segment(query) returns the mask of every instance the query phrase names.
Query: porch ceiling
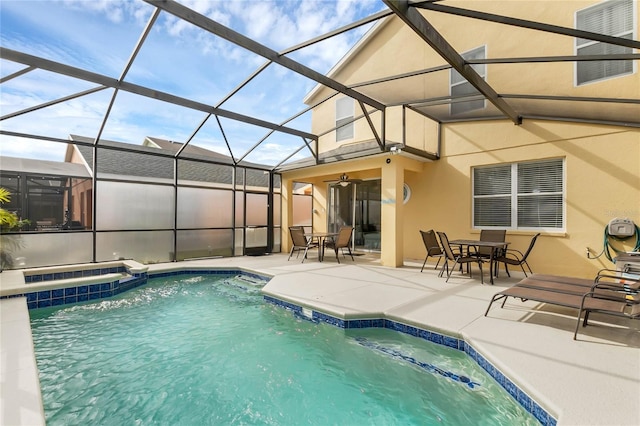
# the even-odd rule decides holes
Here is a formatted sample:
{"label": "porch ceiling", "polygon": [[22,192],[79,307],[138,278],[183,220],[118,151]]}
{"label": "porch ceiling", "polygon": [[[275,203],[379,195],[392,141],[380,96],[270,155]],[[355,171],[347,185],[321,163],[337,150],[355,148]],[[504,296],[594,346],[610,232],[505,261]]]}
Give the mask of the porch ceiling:
{"label": "porch ceiling", "polygon": [[[152,102],[177,108],[189,118],[183,128],[172,135],[148,135],[182,143],[171,155],[177,157],[189,155],[189,146],[207,149],[227,157],[226,164],[259,164],[275,172],[295,165],[340,161],[340,155],[330,160],[317,155],[318,134],[311,132],[310,118],[300,121],[315,105],[303,105],[303,97],[288,102],[300,104],[297,112],[289,116],[276,115],[261,79],[273,80],[271,72],[275,69],[304,82],[308,88],[314,85],[330,89],[331,97],[318,101],[323,103],[339,93],[352,97],[367,111],[382,111],[391,106],[403,106],[439,123],[494,119],[506,119],[518,124],[527,119],[546,119],[640,127],[640,79],[637,71],[640,43],[637,39],[580,31],[556,22],[567,22],[567,16],[560,16],[554,23],[497,13],[503,1],[487,2],[382,0],[378,11],[300,43],[294,43],[286,49],[271,47],[259,37],[242,34],[232,23],[226,24],[189,6],[192,2],[165,0],[135,0],[148,19],[128,59],[119,64],[118,72],[108,69],[92,69],[85,63],[74,61],[71,54],[49,55],[45,49],[35,50],[21,42],[27,33],[38,31],[35,20],[25,23],[18,32],[3,32],[0,56],[5,69],[0,77],[3,106],[0,135],[2,144],[16,140],[33,141],[69,142],[68,135],[78,132],[75,128],[54,128],[34,125],[56,107],[99,95],[106,97],[102,107],[90,112],[97,114],[91,134],[83,135],[99,146],[105,138],[114,139],[105,130],[116,120],[111,111],[123,97],[129,102]],[[141,54],[150,43],[163,43],[153,34],[162,30],[167,21],[198,30],[203,40],[224,43],[225,49],[238,49],[251,55],[252,63],[260,64],[220,98],[169,88],[183,86],[182,64],[176,62],[173,80],[161,85],[140,78],[141,70],[149,71],[149,58]],[[393,75],[380,75],[374,80],[345,83],[328,71],[314,68],[314,55],[323,55],[322,43],[388,19],[401,19],[439,58],[417,70],[408,69]],[[586,61],[604,63],[629,61],[633,64],[628,86],[608,97],[594,96],[598,89],[588,86],[559,89],[557,85],[534,82],[536,75],[554,75],[560,64]],[[506,27],[521,33],[519,46],[505,37],[504,50],[521,53],[518,57],[499,57],[500,48],[487,49],[485,58],[463,59],[463,46],[456,46],[450,36],[472,25],[477,29],[477,46],[487,43],[492,32]],[[579,39],[609,44],[611,53],[586,55],[541,55],[540,43],[575,43]],[[38,89],[31,84],[30,75],[37,75],[40,82],[54,79],[82,89],[35,96]],[[349,158],[387,151],[394,145],[372,131],[374,143],[360,144],[364,152],[349,152]],[[451,69],[456,71],[470,89],[458,95],[451,95]],[[230,136],[231,128],[252,128],[252,138]],[[219,143],[208,145],[207,125],[218,133]],[[442,15],[456,21],[455,29],[438,26]],[[278,93],[287,93],[291,78],[280,78]],[[253,97],[262,99],[253,110],[241,106]],[[556,7],[561,1],[536,2],[536,8]],[[102,56],[116,55],[113,46],[105,44]],[[113,39],[118,40],[123,27],[113,24]],[[210,62],[228,61],[231,56],[221,53]],[[138,151],[141,140],[122,140]],[[18,96],[32,101],[11,103],[9,98]],[[54,51],[60,40],[51,39],[48,46]],[[242,3],[245,8],[259,7],[251,3]],[[347,62],[357,46],[342,60]],[[432,154],[423,153],[426,158],[434,159]],[[206,78],[196,84],[209,84]],[[466,108],[470,105],[482,105],[478,108]],[[391,56],[381,61],[395,61]],[[359,120],[369,120],[366,113]],[[329,1],[319,7],[330,7]]]}

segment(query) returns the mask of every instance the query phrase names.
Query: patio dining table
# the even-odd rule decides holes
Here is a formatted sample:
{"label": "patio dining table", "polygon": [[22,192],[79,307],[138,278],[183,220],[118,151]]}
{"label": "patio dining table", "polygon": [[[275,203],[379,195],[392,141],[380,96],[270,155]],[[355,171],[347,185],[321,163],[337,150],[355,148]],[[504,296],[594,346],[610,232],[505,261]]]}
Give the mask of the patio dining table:
{"label": "patio dining table", "polygon": [[496,242],[476,240],[464,239],[457,239],[449,241],[451,245],[457,245],[461,247],[461,253],[462,251],[462,247],[466,246],[467,247],[472,246],[476,248],[485,247],[490,249],[490,282],[492,286],[494,283],[494,266],[496,254],[497,250],[502,249],[506,249],[510,242]]}
{"label": "patio dining table", "polygon": [[328,238],[333,238],[339,235],[337,232],[310,232],[304,234],[309,240],[311,243],[315,239],[318,243],[318,259],[321,263],[324,257],[324,241]]}

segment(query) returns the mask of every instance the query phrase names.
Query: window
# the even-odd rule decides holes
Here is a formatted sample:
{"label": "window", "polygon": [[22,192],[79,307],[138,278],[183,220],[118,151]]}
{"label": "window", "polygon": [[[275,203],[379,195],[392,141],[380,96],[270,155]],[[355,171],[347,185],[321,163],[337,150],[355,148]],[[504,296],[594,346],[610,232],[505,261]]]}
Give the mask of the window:
{"label": "window", "polygon": [[293,182],[292,209],[292,225],[297,226],[304,226],[306,231],[311,231],[313,226],[313,184],[302,182]]}
{"label": "window", "polygon": [[354,102],[352,98],[344,97],[346,98],[341,98],[336,101],[336,143],[345,140],[354,138],[354,125],[353,121],[354,115]]}
{"label": "window", "polygon": [[477,228],[486,228],[495,227],[513,229],[546,229],[555,230],[564,229],[564,161],[560,159],[511,164],[473,168],[473,225]]}
{"label": "window", "polygon": [[[613,0],[604,2],[577,12],[576,17],[576,29],[628,39],[633,39],[633,0]],[[578,85],[606,78],[627,74],[633,72],[633,60],[619,60],[617,61],[585,61],[576,63],[576,81]],[[576,45],[577,55],[595,55],[632,53],[632,48],[602,43],[584,39],[576,39]]]}
{"label": "window", "polygon": [[[452,69],[450,73],[450,91],[452,97],[461,97],[473,95],[479,95],[478,90],[459,73]],[[464,102],[455,102],[451,104],[451,114],[454,115],[474,110],[485,108],[485,103],[484,99],[478,99]],[[486,59],[485,47],[483,46],[462,54],[461,56],[466,60],[471,60]],[[473,64],[472,67],[483,79],[486,78],[486,64]]]}

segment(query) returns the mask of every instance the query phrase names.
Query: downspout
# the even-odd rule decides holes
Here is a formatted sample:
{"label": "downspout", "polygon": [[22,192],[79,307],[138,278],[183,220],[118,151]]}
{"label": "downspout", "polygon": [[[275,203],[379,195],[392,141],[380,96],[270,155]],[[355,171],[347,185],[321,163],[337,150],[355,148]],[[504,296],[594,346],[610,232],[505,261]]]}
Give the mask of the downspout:
{"label": "downspout", "polygon": [[442,123],[438,123],[438,127],[437,144],[437,149],[436,153],[437,159],[440,159],[441,157],[442,137]]}
{"label": "downspout", "polygon": [[402,107],[402,145],[406,147],[406,105],[403,104]]}

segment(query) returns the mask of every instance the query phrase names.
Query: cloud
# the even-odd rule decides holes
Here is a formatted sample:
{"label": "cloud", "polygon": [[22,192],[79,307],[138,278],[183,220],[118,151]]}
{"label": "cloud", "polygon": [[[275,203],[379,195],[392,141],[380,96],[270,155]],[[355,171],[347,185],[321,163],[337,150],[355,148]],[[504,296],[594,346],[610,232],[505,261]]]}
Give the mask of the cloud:
{"label": "cloud", "polygon": [[0,157],[3,156],[44,160],[55,161],[64,161],[64,157],[66,149],[66,144],[27,139],[10,136],[4,136],[0,145]]}
{"label": "cloud", "polygon": [[9,48],[84,69],[116,77],[120,73],[139,37],[141,31],[153,8],[143,2],[106,1],[106,5],[96,6],[93,1],[70,1],[42,1],[4,2],[0,3],[2,24],[2,45]]}
{"label": "cloud", "polygon": [[127,22],[129,17],[134,17],[138,24],[143,24],[148,20],[149,16],[150,7],[143,2],[138,2],[127,0],[93,0],[89,1],[83,0],[59,0],[63,5],[69,9],[84,12],[89,12],[93,14],[106,17],[110,22],[117,23]]}
{"label": "cloud", "polygon": [[[357,17],[361,18],[377,11],[381,7],[374,2],[348,1],[331,2],[327,1],[291,1],[287,2],[276,2],[274,8],[271,2],[265,3],[272,6],[272,10],[277,10],[271,15],[277,15],[277,19],[266,19],[261,24],[262,31],[266,36],[261,37],[264,43],[275,47],[279,50],[283,50],[322,35],[351,23]],[[325,72],[335,65],[362,36],[368,27],[356,29],[333,37],[299,50],[295,56],[312,68]],[[251,25],[253,21],[246,18],[245,25]],[[266,28],[267,23],[272,26]]]}
{"label": "cloud", "polygon": [[249,37],[259,39],[266,37],[271,32],[277,29],[278,17],[280,16],[277,9],[266,3],[262,2],[256,2],[247,10],[246,14],[240,16],[244,19],[244,20],[247,31]]}

